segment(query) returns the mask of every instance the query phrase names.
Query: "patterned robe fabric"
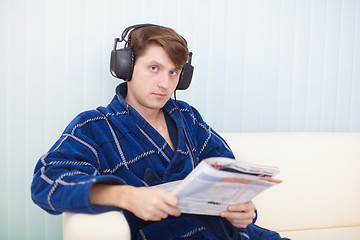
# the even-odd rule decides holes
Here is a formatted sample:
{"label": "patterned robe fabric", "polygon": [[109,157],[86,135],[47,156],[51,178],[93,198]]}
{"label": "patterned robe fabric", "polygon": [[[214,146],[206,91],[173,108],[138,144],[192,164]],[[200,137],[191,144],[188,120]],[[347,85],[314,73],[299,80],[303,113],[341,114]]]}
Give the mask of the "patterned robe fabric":
{"label": "patterned robe fabric", "polygon": [[[46,211],[52,214],[60,214],[64,212],[98,213],[120,209],[114,207],[94,205],[90,203],[89,194],[91,186],[95,183],[114,184],[126,184],[136,186],[149,186],[185,178],[200,161],[206,158],[218,156],[234,158],[233,154],[223,139],[204,122],[197,110],[184,102],[178,101],[184,124],[192,149],[188,147],[179,113],[174,101],[170,99],[162,109],[170,117],[174,124],[177,137],[177,144],[175,152],[157,131],[137,112],[125,102],[127,87],[126,83],[121,83],[116,90],[117,94],[106,108],[102,107],[79,114],[67,127],[60,138],[46,154],[41,157],[35,168],[34,176],[31,188],[33,201]],[[179,217],[171,217],[158,222],[146,222],[136,217],[128,211],[124,211],[132,232],[132,239],[222,239],[224,231],[228,232],[234,231],[234,227],[226,220],[219,217],[212,217],[183,214]],[[264,236],[264,232],[277,235],[276,233],[259,228],[252,224],[246,229],[236,229],[235,239],[259,239],[251,236]],[[190,152],[194,153],[194,160]]]}

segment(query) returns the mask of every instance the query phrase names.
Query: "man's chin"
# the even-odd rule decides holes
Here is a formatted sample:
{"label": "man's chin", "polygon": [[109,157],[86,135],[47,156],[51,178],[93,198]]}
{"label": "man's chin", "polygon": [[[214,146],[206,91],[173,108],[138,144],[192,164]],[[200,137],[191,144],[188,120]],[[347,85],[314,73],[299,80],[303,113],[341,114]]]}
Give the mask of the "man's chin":
{"label": "man's chin", "polygon": [[167,103],[165,102],[155,102],[153,103],[147,102],[145,106],[147,108],[153,110],[159,110]]}

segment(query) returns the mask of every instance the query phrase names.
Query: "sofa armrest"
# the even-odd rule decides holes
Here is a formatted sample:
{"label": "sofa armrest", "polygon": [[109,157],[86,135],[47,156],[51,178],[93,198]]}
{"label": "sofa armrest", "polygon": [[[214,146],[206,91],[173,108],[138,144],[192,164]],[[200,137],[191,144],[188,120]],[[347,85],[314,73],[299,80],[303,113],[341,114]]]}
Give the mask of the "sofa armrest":
{"label": "sofa armrest", "polygon": [[116,211],[99,214],[91,214],[69,213],[63,213],[63,240],[80,240],[84,239],[89,240],[94,239],[98,240],[99,239],[115,240],[131,239],[130,229],[126,219],[122,212],[114,212]]}

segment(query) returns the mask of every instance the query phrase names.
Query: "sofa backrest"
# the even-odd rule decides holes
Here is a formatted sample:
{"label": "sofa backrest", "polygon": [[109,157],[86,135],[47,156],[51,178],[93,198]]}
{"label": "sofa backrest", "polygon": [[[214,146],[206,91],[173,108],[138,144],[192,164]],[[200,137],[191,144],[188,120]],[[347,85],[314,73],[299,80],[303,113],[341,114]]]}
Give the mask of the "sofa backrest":
{"label": "sofa backrest", "polygon": [[360,133],[339,133],[299,132],[288,133],[224,133],[220,134],[230,146],[238,160],[280,167],[280,174],[275,177],[284,181],[280,184],[269,189],[257,196],[254,200],[258,210],[258,219],[257,224],[264,227],[279,231],[320,228],[352,226],[360,226]]}

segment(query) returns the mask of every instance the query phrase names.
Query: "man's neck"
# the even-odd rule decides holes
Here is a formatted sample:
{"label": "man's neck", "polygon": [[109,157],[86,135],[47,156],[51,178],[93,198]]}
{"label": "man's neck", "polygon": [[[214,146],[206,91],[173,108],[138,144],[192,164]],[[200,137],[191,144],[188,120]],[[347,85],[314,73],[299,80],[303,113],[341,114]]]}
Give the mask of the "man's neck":
{"label": "man's neck", "polygon": [[136,108],[136,106],[131,106],[155,129],[163,138],[164,138],[171,148],[175,151],[174,146],[170,137],[165,118],[164,113],[161,109],[154,109],[142,108],[140,107]]}
{"label": "man's neck", "polygon": [[127,95],[124,100],[131,106],[148,122],[153,126],[160,122],[164,119],[163,113],[161,107],[160,109],[154,108],[150,108],[137,103],[137,102],[132,99],[129,95]]}
{"label": "man's neck", "polygon": [[159,124],[164,121],[164,117],[162,109],[157,109],[159,110],[148,110],[139,112],[140,115],[156,129]]}

